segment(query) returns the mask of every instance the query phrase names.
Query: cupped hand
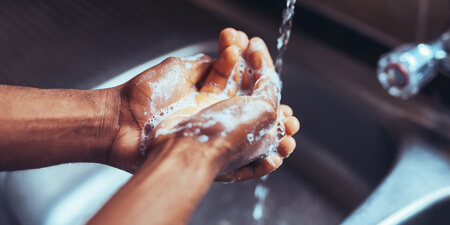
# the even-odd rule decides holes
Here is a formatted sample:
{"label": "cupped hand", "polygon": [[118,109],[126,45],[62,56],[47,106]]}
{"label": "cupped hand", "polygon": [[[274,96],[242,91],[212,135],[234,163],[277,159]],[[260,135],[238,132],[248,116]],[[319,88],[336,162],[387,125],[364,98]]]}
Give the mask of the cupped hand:
{"label": "cupped hand", "polygon": [[[196,140],[196,144],[192,147],[192,151],[205,151],[204,154],[221,159],[215,163],[221,164],[218,181],[240,181],[263,176],[279,167],[285,157],[289,155],[295,147],[295,141],[291,136],[299,130],[299,123],[288,106],[283,105],[279,108],[280,94],[280,81],[274,70],[273,64],[266,46],[260,38],[253,38],[249,41],[243,32],[228,28],[221,32],[219,39],[219,57],[208,74],[201,89],[191,89],[190,95],[184,95],[184,104],[173,104],[167,107],[176,108],[159,123],[147,123],[144,133],[149,137],[147,151],[150,152],[168,141]],[[171,112],[165,108],[164,112]]]}
{"label": "cupped hand", "polygon": [[181,99],[189,94],[191,90],[199,83],[210,70],[215,60],[205,55],[198,55],[183,59],[171,57],[165,60],[159,64],[143,72],[124,84],[115,88],[115,91],[119,93],[120,97],[120,101],[118,107],[120,112],[119,119],[119,125],[113,141],[107,153],[107,164],[134,173],[146,158],[139,152],[144,125],[148,119],[160,114],[162,110],[177,102]]}

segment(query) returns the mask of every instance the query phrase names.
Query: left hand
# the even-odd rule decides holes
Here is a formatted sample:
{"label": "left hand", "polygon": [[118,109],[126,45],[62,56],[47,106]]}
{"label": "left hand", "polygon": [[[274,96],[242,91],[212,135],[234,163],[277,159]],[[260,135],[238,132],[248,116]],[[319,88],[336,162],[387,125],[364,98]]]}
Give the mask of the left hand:
{"label": "left hand", "polygon": [[204,55],[196,58],[181,59],[172,57],[165,60],[161,63],[141,73],[126,83],[111,90],[112,94],[119,95],[119,124],[115,136],[107,153],[107,164],[134,173],[145,158],[139,151],[139,144],[142,130],[147,120],[164,108],[178,101],[182,98],[188,95],[192,86],[197,84],[210,70],[215,60],[208,56]]}

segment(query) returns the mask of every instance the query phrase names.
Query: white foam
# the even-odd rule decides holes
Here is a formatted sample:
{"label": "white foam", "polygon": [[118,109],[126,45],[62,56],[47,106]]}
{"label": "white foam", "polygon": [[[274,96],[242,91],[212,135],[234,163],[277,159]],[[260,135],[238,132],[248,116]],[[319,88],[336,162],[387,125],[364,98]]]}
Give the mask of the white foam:
{"label": "white foam", "polygon": [[247,134],[247,139],[250,145],[251,144],[252,144],[254,140],[254,135],[252,133],[248,133],[250,134]]}
{"label": "white foam", "polygon": [[[228,93],[231,88],[237,89],[237,96],[244,96],[247,103],[242,107],[235,105],[223,110],[220,112],[204,112],[201,116],[207,121],[203,124],[196,124],[188,123],[184,127],[180,127],[176,130],[169,130],[159,129],[154,135],[152,130],[157,127],[159,123],[169,115],[178,110],[190,106],[196,107],[201,110],[195,101],[195,97],[198,93],[193,90],[190,95],[175,103],[161,110],[154,110],[150,112],[153,116],[149,118],[144,127],[147,125],[151,128],[148,133],[144,133],[145,129],[143,129],[140,147],[141,152],[143,155],[150,136],[153,135],[158,136],[188,128],[196,127],[193,132],[189,131],[183,132],[183,136],[191,136],[200,134],[202,128],[207,128],[219,123],[225,128],[220,134],[223,138],[229,132],[236,128],[236,126],[255,118],[255,112],[274,110],[269,108],[263,108],[269,105],[257,104],[250,99],[259,97],[266,98],[276,94],[276,99],[272,98],[272,107],[278,108],[281,97],[281,82],[277,73],[266,65],[264,59],[261,70],[255,70],[248,65],[241,55],[232,72],[229,76],[226,88],[221,93],[217,94],[208,93],[209,97],[215,98],[221,101],[229,98]],[[275,143],[271,144],[267,150],[266,155],[274,154],[279,143],[285,135],[284,118],[281,114],[275,124],[266,129],[261,130],[256,134],[247,134],[247,141],[251,144],[261,139],[274,125],[278,124],[277,131],[277,138]],[[167,101],[173,91],[173,80],[167,79],[162,79],[157,82],[149,83],[150,87],[155,91],[150,97],[151,100]],[[258,89],[252,90],[243,90],[241,82],[245,70],[251,81],[256,73],[263,75],[256,82],[266,81],[260,85]],[[198,60],[204,54],[199,54],[194,56],[183,58],[183,60],[190,61]],[[252,50],[263,50],[264,46],[262,40],[261,43],[256,42]],[[203,134],[198,139],[199,142],[206,142],[212,138]],[[238,73],[240,83],[235,83],[234,76]],[[191,63],[185,61],[185,67],[189,68],[193,67]],[[170,69],[164,72],[173,73],[177,71],[176,69]],[[157,108],[152,105],[152,109]],[[172,74],[173,77],[178,74]]]}
{"label": "white foam", "polygon": [[[276,142],[270,145],[269,146],[266,152],[266,156],[269,156],[275,154],[277,151],[277,147],[279,143],[279,141],[276,141]],[[269,157],[270,162],[269,160],[269,163],[272,162],[271,165],[275,167],[275,164],[271,160]]]}
{"label": "white foam", "polygon": [[[163,109],[159,110],[152,110],[152,117],[149,118],[145,124],[144,124],[144,129],[142,129],[141,135],[140,152],[143,156],[145,153],[145,149],[150,136],[152,135],[153,131],[159,124],[163,120],[174,112],[180,109],[185,108],[189,106],[198,106],[195,102],[195,94],[191,94],[187,96]],[[168,131],[160,128],[155,136],[161,135],[162,134],[166,134],[172,131]],[[147,126],[151,127],[150,128],[148,133],[145,133],[146,129],[145,128]]]}
{"label": "white foam", "polygon": [[203,123],[203,128],[208,128],[218,123],[216,122],[218,121],[210,120],[209,121],[204,124]]}
{"label": "white foam", "polygon": [[191,56],[180,58],[181,59],[187,61],[196,61],[200,59],[202,57],[206,55],[202,53],[201,53]]}

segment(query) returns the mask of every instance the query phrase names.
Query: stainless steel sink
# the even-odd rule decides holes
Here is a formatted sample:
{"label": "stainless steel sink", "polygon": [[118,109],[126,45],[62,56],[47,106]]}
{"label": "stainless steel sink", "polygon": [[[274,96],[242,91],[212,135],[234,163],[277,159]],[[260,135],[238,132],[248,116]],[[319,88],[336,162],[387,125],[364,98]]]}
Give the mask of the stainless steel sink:
{"label": "stainless steel sink", "polygon": [[[301,132],[296,135],[297,149],[279,170],[273,173],[265,180],[256,180],[232,184],[215,183],[199,206],[192,219],[191,224],[210,224],[219,225],[242,224],[301,224],[324,225],[345,223],[350,224],[374,224],[393,215],[402,215],[388,224],[418,224],[438,215],[449,206],[445,190],[447,183],[437,181],[446,173],[447,163],[446,153],[442,153],[443,145],[431,145],[436,138],[445,143],[450,136],[445,132],[450,123],[442,107],[431,104],[419,96],[416,100],[405,102],[389,97],[377,82],[374,69],[295,29],[286,56],[282,77],[283,85],[282,103],[291,105],[302,124]],[[155,12],[155,17],[170,18],[161,25],[166,37],[156,37],[143,31],[145,37],[151,38],[153,46],[142,44],[145,38],[135,38],[139,31],[128,37],[141,45],[126,45],[137,54],[128,53],[126,49],[115,48],[126,57],[93,50],[87,57],[92,60],[105,57],[99,65],[81,60],[76,65],[64,64],[70,71],[65,79],[42,75],[45,79],[41,82],[39,72],[30,85],[42,87],[102,88],[120,84],[168,56],[187,56],[202,52],[216,57],[216,43],[213,39],[223,27],[232,26],[245,31],[252,36],[257,35],[266,39],[273,54],[278,23],[252,10],[224,1],[192,0],[188,2],[164,1]],[[19,172],[0,173],[0,199],[4,199],[0,208],[0,223],[7,224],[81,224],[97,211],[112,194],[130,178],[129,174],[103,165],[79,163]],[[419,158],[430,159],[420,164],[425,178],[430,174],[440,174],[427,181],[433,188],[420,192],[402,192],[406,195],[392,207],[387,207],[396,197],[396,187],[408,188],[409,181],[418,182],[425,181],[408,175],[417,169],[408,167]],[[171,29],[177,29],[178,24],[170,20],[172,10],[179,12],[178,16],[186,19],[181,34],[170,36]],[[15,78],[12,82],[0,72],[0,82],[7,84],[20,84],[29,78]],[[72,48],[75,53],[63,55],[69,61],[82,55],[84,50]],[[93,48],[100,43],[100,36],[82,39]],[[264,201],[255,199],[255,189],[262,189],[268,192]],[[408,204],[424,196],[435,197],[424,204]],[[70,69],[76,67],[76,71],[83,71],[83,64],[88,73],[80,75],[80,80]],[[148,11],[140,10],[136,18],[147,17]],[[115,33],[120,41],[127,40],[128,35]],[[116,17],[108,17],[108,13],[104,11],[105,21],[112,22]],[[201,28],[197,23],[189,24],[188,20],[205,22]],[[261,220],[255,215],[255,208],[261,212]],[[447,217],[440,215],[438,221],[448,221]],[[89,11],[90,4],[85,4],[83,10]],[[147,49],[148,55],[144,56],[141,47]],[[9,219],[2,221],[2,215],[9,215]],[[152,9],[145,1],[140,3]],[[0,53],[0,59],[9,55]],[[171,4],[181,4],[176,9]],[[165,43],[160,46],[154,43]],[[123,68],[134,68],[127,71]]]}
{"label": "stainless steel sink", "polygon": [[432,206],[421,212],[415,215],[410,219],[405,222],[404,225],[411,225],[432,224],[450,224],[450,216],[448,213],[450,209],[450,201],[447,199],[445,199],[433,205]]}

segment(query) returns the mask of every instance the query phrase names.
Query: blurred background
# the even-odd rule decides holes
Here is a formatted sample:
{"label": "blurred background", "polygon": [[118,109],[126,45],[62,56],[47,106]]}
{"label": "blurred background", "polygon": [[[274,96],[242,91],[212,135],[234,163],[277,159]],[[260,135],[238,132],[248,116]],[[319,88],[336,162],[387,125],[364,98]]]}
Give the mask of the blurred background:
{"label": "blurred background", "polygon": [[[214,184],[194,215],[191,224],[211,224],[216,225],[249,224],[283,225],[292,224],[449,224],[450,168],[449,154],[450,126],[450,78],[435,68],[433,78],[417,85],[421,90],[408,100],[391,96],[379,83],[377,68],[380,57],[405,43],[432,43],[437,40],[444,42],[442,34],[447,31],[450,20],[450,0],[299,0],[296,5],[293,28],[281,78],[283,82],[282,102],[291,105],[302,124],[301,132],[296,135],[297,149],[281,168],[264,180],[257,180],[236,184]],[[5,0],[0,2],[0,84],[28,86],[42,88],[65,88],[92,89],[118,85],[168,56],[187,56],[202,52],[217,57],[217,36],[223,28],[230,27],[245,31],[249,36],[260,36],[266,41],[273,57],[277,54],[276,43],[282,12],[286,5],[284,0],[197,0],[133,1]],[[0,224],[83,224],[130,177],[128,173],[97,164],[76,164],[0,174]],[[438,63],[433,55],[424,65],[434,62]],[[421,69],[417,76],[426,76]],[[446,53],[445,44],[440,53]]]}

